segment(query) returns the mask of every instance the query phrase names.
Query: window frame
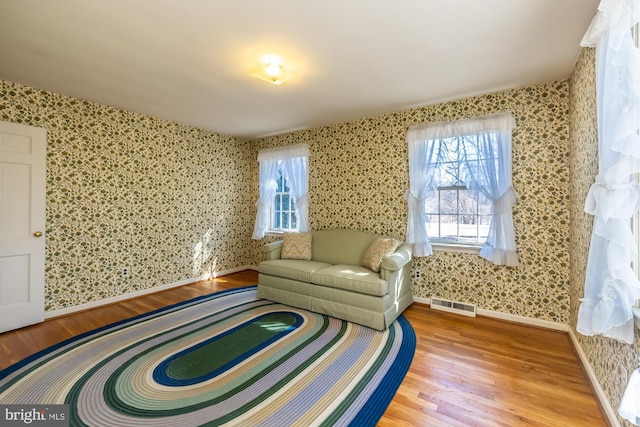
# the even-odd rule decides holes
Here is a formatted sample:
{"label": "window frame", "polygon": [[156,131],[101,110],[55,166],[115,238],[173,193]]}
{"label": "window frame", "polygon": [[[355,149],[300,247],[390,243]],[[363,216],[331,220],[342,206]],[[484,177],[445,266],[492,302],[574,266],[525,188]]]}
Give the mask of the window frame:
{"label": "window frame", "polygon": [[[291,190],[287,182],[287,181],[281,164],[278,169],[279,176],[276,182],[277,189],[270,210],[270,226],[267,233],[270,234],[279,235],[287,232],[291,232],[295,233],[299,232],[298,210],[295,205],[295,201],[291,194]],[[283,219],[283,215],[285,212],[289,213],[289,224],[294,214],[296,228],[282,228]],[[282,202],[283,196],[288,196],[288,201],[289,209],[282,209]],[[277,211],[279,212],[280,218],[280,227],[275,227]],[[278,209],[276,205],[279,198],[280,202],[280,209]],[[282,182],[281,186],[278,181]],[[283,191],[279,191],[280,187]]]}
{"label": "window frame", "polygon": [[[480,190],[477,189],[473,190],[467,185],[461,182],[458,175],[456,184],[439,186],[435,188],[439,213],[429,212],[427,205],[430,200],[425,200],[425,213],[429,219],[434,216],[440,217],[447,215],[456,216],[457,240],[442,238],[441,230],[442,224],[441,219],[436,223],[439,230],[437,238],[429,232],[429,238],[432,248],[436,250],[448,252],[479,253],[483,246],[487,241],[489,229],[485,235],[480,234],[480,225],[481,217],[485,216],[492,217],[492,212],[486,213],[481,213]],[[492,134],[498,132],[488,131],[471,134],[460,134],[444,136],[436,139],[442,144],[451,141],[455,141],[457,148],[456,153],[458,157],[454,160],[448,160],[439,164],[455,164],[455,167],[459,174],[464,162],[459,155],[461,141],[465,140],[474,139],[473,143],[477,143],[476,135],[483,134]],[[459,240],[461,224],[459,218],[464,215],[471,215],[475,216],[476,224],[476,232],[475,237],[476,241],[463,240]],[[456,213],[443,213],[440,207],[442,191],[451,191],[456,190]],[[475,213],[468,214],[460,212],[460,190],[472,191],[476,194],[469,196],[475,201]],[[427,226],[428,233],[431,228],[432,223],[428,221]],[[478,163],[480,158],[477,152],[475,162]],[[447,151],[451,151],[450,147],[447,147]],[[491,209],[491,202],[488,207]]]}
{"label": "window frame", "polygon": [[[493,264],[514,267],[519,265],[513,214],[513,208],[518,196],[513,186],[512,177],[512,133],[517,124],[512,112],[501,112],[473,118],[438,122],[410,126],[407,132],[406,141],[408,145],[409,186],[405,194],[408,210],[407,217],[406,242],[412,246],[414,257],[426,257],[433,253],[427,230],[427,220],[424,207],[425,201],[434,190],[434,177],[436,160],[442,153],[438,144],[441,138],[454,136],[475,135],[479,138],[477,148],[485,157],[490,156],[493,162],[481,161],[478,168],[470,167],[470,162],[464,162],[467,167],[465,172],[469,173],[471,186],[480,190],[491,202],[493,206],[489,234],[479,253],[480,257],[485,259]],[[488,138],[494,131],[497,139]]]}
{"label": "window frame", "polygon": [[[294,197],[298,228],[298,232],[306,232],[310,231],[308,214],[309,206],[309,164],[310,152],[308,144],[302,143],[294,145],[264,149],[258,152],[258,199],[256,203],[257,210],[252,239],[259,240],[270,234],[273,223],[272,218],[272,209],[277,188],[276,182],[282,169],[287,177],[290,195]],[[282,234],[280,231],[274,234]]]}

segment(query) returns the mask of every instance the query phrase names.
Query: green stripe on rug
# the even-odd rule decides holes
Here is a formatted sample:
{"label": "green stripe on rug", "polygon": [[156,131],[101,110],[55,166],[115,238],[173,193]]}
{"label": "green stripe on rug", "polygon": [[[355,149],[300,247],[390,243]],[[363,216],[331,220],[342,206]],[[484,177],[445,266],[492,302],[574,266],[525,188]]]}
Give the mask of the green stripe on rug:
{"label": "green stripe on rug", "polygon": [[374,425],[390,402],[409,366],[415,349],[415,334],[403,315],[385,331],[378,331],[315,313],[257,299],[254,286],[198,298],[103,328],[52,347],[0,372],[0,401],[7,404],[70,404],[70,426],[187,426],[232,424],[237,425],[291,425],[297,423],[323,425]]}
{"label": "green stripe on rug", "polygon": [[157,375],[154,371],[154,379],[164,385],[181,385],[190,384],[212,378],[216,374],[220,373],[233,362],[237,363],[245,358],[250,356],[276,338],[281,337],[284,333],[292,331],[299,321],[299,317],[292,313],[269,313],[259,318],[241,325],[226,333],[212,338],[204,342],[184,350],[171,357],[156,368]]}

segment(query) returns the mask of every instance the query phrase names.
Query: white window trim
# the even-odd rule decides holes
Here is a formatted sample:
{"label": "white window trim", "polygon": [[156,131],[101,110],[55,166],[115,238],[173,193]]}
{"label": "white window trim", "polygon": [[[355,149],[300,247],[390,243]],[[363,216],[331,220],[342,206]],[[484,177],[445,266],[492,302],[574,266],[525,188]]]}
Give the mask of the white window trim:
{"label": "white window trim", "polygon": [[[270,222],[269,229],[266,234],[268,235],[271,233],[282,235],[283,233],[288,232],[294,233],[299,232],[300,225],[298,219],[300,213],[296,205],[295,211],[297,227],[292,229],[274,228],[274,217],[276,209],[275,208],[275,203],[272,204],[270,211]],[[281,196],[286,194],[289,198],[291,203],[293,202],[292,198],[293,198],[290,187],[288,192],[280,192],[276,191],[274,198],[274,203],[279,194]],[[283,181],[283,190],[285,186],[284,180],[285,182],[286,178],[282,175]],[[281,169],[278,173],[282,174]],[[282,224],[282,216],[280,220]],[[288,213],[292,211],[287,210]]]}
{"label": "white window trim", "polygon": [[[500,113],[491,115],[447,122],[439,122],[412,126],[408,129],[407,136],[409,164],[409,187],[404,195],[408,205],[407,233],[406,242],[412,245],[416,257],[428,256],[432,254],[432,241],[428,234],[425,203],[431,193],[435,170],[434,161],[440,153],[437,140],[460,135],[475,135],[497,132],[498,141],[496,157],[501,166],[490,178],[490,187],[485,187],[490,190],[493,209],[489,235],[478,255],[496,265],[517,266],[518,260],[512,214],[512,207],[517,197],[511,181],[511,131],[516,126],[512,113]],[[452,246],[475,248],[468,241],[442,245],[443,249],[453,249]],[[497,226],[493,225],[495,221],[499,222]]]}
{"label": "white window trim", "polygon": [[295,200],[297,214],[298,228],[301,233],[309,230],[308,217],[309,196],[308,192],[309,172],[308,168],[309,154],[309,148],[307,144],[298,144],[298,145],[261,150],[258,154],[259,170],[259,197],[256,204],[257,210],[255,223],[252,238],[257,240],[261,239],[271,231],[272,221],[272,209],[275,196],[275,183],[279,161],[285,161],[285,168],[290,179],[289,186],[291,193]]}
{"label": "white window trim", "polygon": [[[459,240],[454,241],[435,237],[430,237],[430,242],[440,244],[441,250],[448,251],[461,252],[461,250],[456,250],[453,248],[466,247],[472,248],[469,253],[477,252],[473,249],[478,246],[478,254],[482,247],[486,242],[487,236],[483,240],[474,242]],[[477,219],[476,236],[477,240],[479,237],[480,217],[484,215],[479,212],[480,202],[476,200],[476,212],[470,215],[474,215]],[[449,214],[440,213],[436,214],[426,212],[427,215],[434,215],[439,217],[443,215],[454,215],[458,217],[462,215],[469,215],[463,213],[461,214],[458,207],[457,212]],[[465,189],[467,187],[451,186],[449,187],[438,187],[436,191],[445,190],[456,190]],[[459,218],[458,220],[458,235],[460,225]],[[479,192],[476,189],[476,198]],[[442,223],[439,220],[438,224],[441,226]],[[441,197],[439,193],[437,197]],[[450,250],[445,248],[451,248]]]}
{"label": "white window trim", "polygon": [[435,240],[431,240],[431,246],[434,251],[448,252],[461,253],[479,254],[482,248],[482,244],[476,244],[466,243],[462,244],[456,243],[448,243],[442,242]]}

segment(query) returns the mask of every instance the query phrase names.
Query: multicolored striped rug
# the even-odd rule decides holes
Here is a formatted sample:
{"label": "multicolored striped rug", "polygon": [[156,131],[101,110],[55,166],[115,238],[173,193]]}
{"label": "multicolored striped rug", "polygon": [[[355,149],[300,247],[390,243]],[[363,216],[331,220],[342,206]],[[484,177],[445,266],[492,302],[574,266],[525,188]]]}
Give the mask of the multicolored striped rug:
{"label": "multicolored striped rug", "polygon": [[386,331],[382,332],[340,320],[256,298],[256,286],[251,286],[207,295],[104,327],[71,339],[32,356],[0,372],[0,404],[69,404],[70,426],[193,426],[197,425],[282,426],[340,425],[373,426],[381,417],[407,372],[415,350],[415,333],[403,315]]}

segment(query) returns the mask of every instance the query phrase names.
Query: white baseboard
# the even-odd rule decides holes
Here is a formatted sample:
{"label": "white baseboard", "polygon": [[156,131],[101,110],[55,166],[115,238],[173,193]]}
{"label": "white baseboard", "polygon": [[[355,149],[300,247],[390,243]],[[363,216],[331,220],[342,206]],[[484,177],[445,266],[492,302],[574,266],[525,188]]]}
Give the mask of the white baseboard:
{"label": "white baseboard", "polygon": [[[572,329],[566,324],[542,320],[500,312],[482,309],[477,309],[477,314],[484,316],[512,322],[566,332],[569,336],[573,346],[581,362],[592,385],[594,391],[607,419],[612,427],[621,427],[617,417],[616,412],[612,407],[591,365],[581,347]],[[414,301],[423,304],[430,305],[430,298],[414,297]]]}
{"label": "white baseboard", "polygon": [[593,369],[581,347],[577,338],[572,328],[569,328],[568,334],[572,342],[573,346],[581,361],[598,399],[607,419],[612,427],[622,427],[618,420],[616,410],[611,405]]}
{"label": "white baseboard", "polygon": [[[81,311],[102,306],[137,297],[177,287],[182,286],[200,281],[212,279],[211,274],[206,274],[199,277],[186,279],[172,283],[158,286],[113,297],[61,309],[45,312],[44,318],[48,319],[70,314]],[[213,276],[218,277],[246,270],[257,270],[257,266],[250,265],[217,272]]]}

